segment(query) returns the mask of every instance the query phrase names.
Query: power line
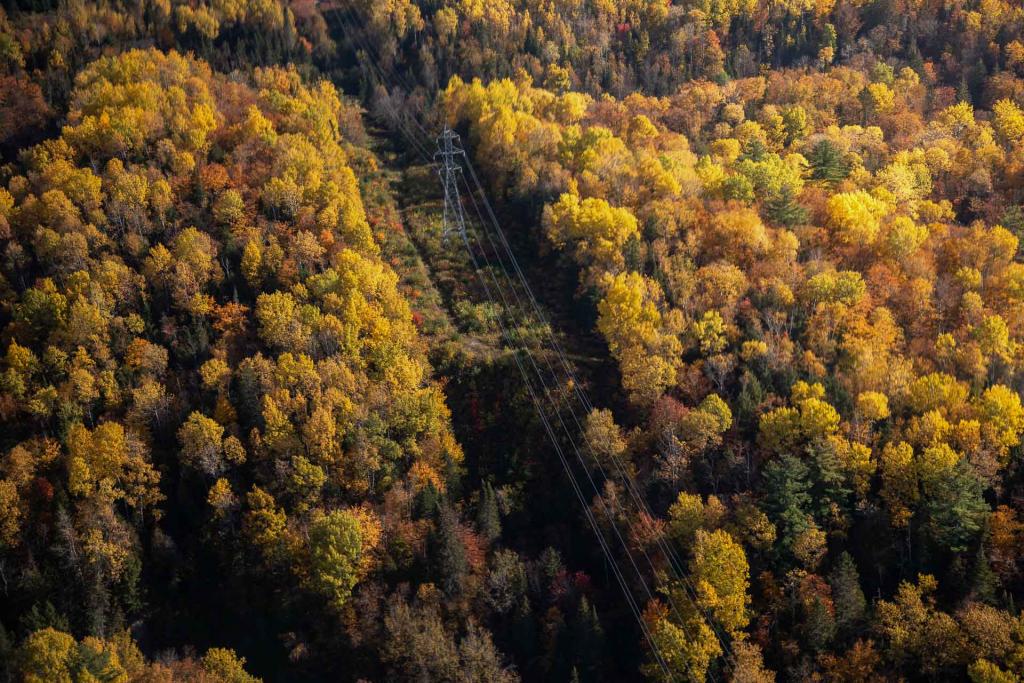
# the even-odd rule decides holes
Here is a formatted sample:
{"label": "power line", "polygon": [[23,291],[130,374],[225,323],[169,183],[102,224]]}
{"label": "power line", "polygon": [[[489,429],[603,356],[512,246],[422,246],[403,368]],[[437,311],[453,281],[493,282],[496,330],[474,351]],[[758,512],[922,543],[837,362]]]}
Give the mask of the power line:
{"label": "power line", "polygon": [[[586,412],[591,412],[593,407],[576,376],[551,327],[547,322],[523,272],[502,230],[483,188],[467,155],[459,150],[464,159],[496,233],[539,322],[546,330],[563,369],[572,384],[574,393]],[[358,22],[358,18],[343,6],[338,7],[340,13],[337,18],[345,24],[349,36],[360,44],[372,77],[376,77],[387,95],[385,104],[391,112],[393,121],[401,130],[410,143],[425,160],[429,159],[424,147],[407,125],[410,119],[426,137],[427,133],[415,116],[407,119],[394,110],[391,94],[386,85],[389,81],[378,63],[377,53],[353,25],[352,20]],[[524,342],[523,347],[565,432],[586,475],[595,491],[596,495],[638,576],[649,598],[653,598],[608,507],[608,503],[601,494],[569,430],[564,421],[538,367]],[[679,559],[658,530],[654,529],[653,537],[659,549],[665,556],[669,570],[689,594],[687,598],[695,608],[703,612],[719,643],[731,660],[732,656],[725,638],[707,612],[699,607],[695,589],[683,570]],[[653,525],[653,516],[630,473],[613,453],[612,460],[627,491],[641,513],[640,518],[648,525]],[[468,181],[463,177],[464,181],[481,223],[481,227],[497,257],[500,269],[509,283],[520,310],[526,315],[526,309],[521,300],[513,279],[509,274],[501,258],[502,250],[498,249],[486,227],[487,222],[480,210]],[[453,197],[459,197],[457,183],[453,188],[445,183],[445,225],[449,220],[449,207],[459,206],[458,212],[451,211],[452,219],[458,221],[457,229],[460,233],[479,274],[479,266],[469,244],[461,209],[461,199],[457,202],[452,201]],[[542,420],[563,462],[563,467],[567,464],[549,421],[525,373],[524,378]],[[596,453],[570,403],[570,414],[592,454]],[[509,316],[514,321],[513,309],[505,298],[503,290],[498,284],[492,271],[488,270],[497,290],[502,298]],[[390,72],[403,81],[410,92],[416,88],[391,66]],[[593,458],[605,480],[610,480],[600,458]],[[641,545],[641,550],[653,572],[658,572],[646,550]],[[553,379],[557,382],[557,374],[545,356],[544,361]],[[667,596],[674,612],[683,621],[669,590]],[[582,496],[573,473],[567,469],[575,490]],[[480,279],[485,288],[488,300],[495,303],[485,280]],[[589,521],[596,523],[589,508],[581,497]],[[608,557],[613,564],[617,578],[624,580],[613,558]],[[605,539],[598,533],[603,550],[610,552]],[[513,341],[502,325],[503,336],[509,344]],[[627,593],[627,600],[635,609],[635,603],[631,594]],[[526,371],[517,355],[516,362],[522,372]],[[661,655],[655,652],[660,665],[665,665]],[[650,641],[645,624],[640,618],[642,628]],[[489,270],[491,266],[485,255],[481,253]],[[482,245],[477,237],[477,241],[482,251]],[[638,615],[634,608],[634,617]],[[442,171],[442,179],[446,178]]]}
{"label": "power line", "polygon": [[[577,458],[595,492],[595,496],[601,503],[609,519],[609,524],[613,527],[631,562],[635,564],[627,543],[622,537],[617,525],[615,518],[608,510],[608,503],[601,493],[601,489],[594,480],[586,463],[570,431],[563,420],[556,404],[550,397],[550,392],[545,383],[545,390],[564,430],[572,445]],[[499,266],[509,284],[508,289],[512,291],[516,298],[519,308],[523,309],[522,302],[519,298],[517,289],[514,282],[501,261],[500,253],[486,228],[486,222],[473,196],[473,192],[467,182],[467,190],[481,223],[481,227],[493,250],[497,253]],[[586,431],[577,416],[570,402],[567,406],[577,430],[583,437],[587,448],[589,448],[592,456],[592,460],[596,463],[605,481],[611,480],[600,461],[593,446],[586,435]],[[666,595],[670,607],[680,623],[680,627],[685,633],[686,629],[684,616],[669,591]],[[567,360],[555,341],[554,336],[549,324],[541,316],[540,322],[542,328],[546,328],[561,358],[563,365],[568,366]],[[639,549],[652,573],[656,575],[657,569],[647,550],[641,545]],[[558,375],[546,357],[542,356],[552,378],[557,386],[558,380]],[[507,309],[511,312],[512,308],[504,297],[504,289],[498,286],[498,291],[502,293],[502,298]],[[649,600],[654,598],[644,581],[643,586],[647,591]],[[524,286],[528,293],[533,296],[524,278]],[[578,391],[579,383],[577,379],[571,382]],[[623,467],[618,465],[625,479],[626,473]],[[655,529],[654,538],[660,538],[660,533]],[[532,354],[526,348],[526,352],[533,362]],[[709,677],[714,680],[714,673],[708,672]],[[671,565],[671,560],[668,560],[670,565],[670,572],[674,570]],[[539,376],[541,371],[535,367]],[[696,599],[694,595],[692,600],[688,598],[691,602]]]}
{"label": "power line", "polygon": [[[582,469],[609,524],[634,570],[649,600],[653,599],[653,594],[647,583],[630,550],[629,545],[623,537],[617,523],[616,517],[609,506],[609,502],[601,493],[600,488],[594,480],[587,464],[577,445],[572,432],[565,422],[549,387],[526,342],[520,333],[522,348],[541,383],[545,394],[565,434]],[[456,166],[450,161],[455,154],[465,158],[465,153],[462,149],[453,150],[452,139],[458,136],[447,130],[442,136],[440,146],[446,154],[445,169],[452,169],[451,176],[455,176]],[[480,220],[480,225],[492,248],[496,248],[494,242],[486,228],[485,221],[471,189],[463,177],[470,198]],[[509,302],[505,295],[505,290],[494,277],[493,272],[489,271],[499,294],[503,308],[511,318],[516,319],[513,314],[515,309]],[[670,605],[685,633],[685,620],[670,592],[667,596]],[[510,288],[514,293],[521,309],[522,304],[509,275],[500,259],[499,253],[499,268],[511,286]],[[456,228],[469,248],[464,222],[460,213]],[[656,575],[656,568],[645,548],[641,546],[640,550],[652,572]],[[578,432],[586,434],[570,405],[570,410]],[[455,181],[445,181],[445,197],[450,197],[454,193],[449,188]],[[545,357],[545,362],[553,380],[557,383],[557,374]],[[480,248],[485,262],[490,265],[481,241],[476,237],[478,247]],[[609,479],[602,469],[602,475],[607,480]],[[493,299],[488,291],[488,298],[494,303]],[[689,662],[684,662],[689,672]],[[715,676],[709,673],[713,681]],[[690,677],[695,678],[690,671]],[[594,447],[590,446],[592,453]],[[453,190],[457,193],[457,187]]]}
{"label": "power line", "polygon": [[[659,531],[652,526],[653,515],[633,477],[615,454],[611,454],[611,459],[629,495],[641,513],[641,519],[646,522],[659,549],[665,556],[671,572],[688,594],[688,599],[705,617],[727,659],[735,663],[729,644],[708,611],[700,608],[696,588],[684,570],[680,559]],[[517,275],[522,288],[526,293],[542,328],[546,328],[552,345],[569,379],[575,394],[588,414],[592,411],[593,407],[551,327],[547,322],[539,304],[498,221],[470,160],[466,154],[467,168],[478,190],[492,224]],[[568,406],[591,452],[596,453],[571,406]],[[608,478],[600,458],[594,457],[603,477]],[[509,276],[510,287],[515,291],[515,285]]]}
{"label": "power line", "polygon": [[[671,671],[645,621],[626,580],[588,504],[577,479],[558,439],[533,384],[532,374],[528,372],[517,350],[520,346],[513,336],[514,326],[506,326],[503,318],[499,315],[498,324],[506,344],[512,351],[512,356],[521,374],[537,413],[568,477],[580,504],[630,608],[651,648],[658,665],[668,678],[672,677]],[[474,269],[489,301],[497,303],[484,273],[488,274],[503,303],[503,310],[510,311],[501,288],[485,255],[482,251],[481,255],[487,267],[485,272],[469,242],[457,180],[462,171],[454,161],[454,157],[463,153],[454,144],[455,134],[446,129],[439,141],[439,154],[443,160],[442,173],[445,201],[445,216],[450,217],[469,254]],[[545,394],[550,400],[550,393],[520,333],[521,348],[525,352]],[[633,566],[650,597],[650,593],[637,566],[633,561]],[[619,543],[625,543],[619,533]],[[479,237],[474,237],[480,247]],[[613,528],[618,531],[612,519]],[[610,514],[605,505],[605,513]]]}

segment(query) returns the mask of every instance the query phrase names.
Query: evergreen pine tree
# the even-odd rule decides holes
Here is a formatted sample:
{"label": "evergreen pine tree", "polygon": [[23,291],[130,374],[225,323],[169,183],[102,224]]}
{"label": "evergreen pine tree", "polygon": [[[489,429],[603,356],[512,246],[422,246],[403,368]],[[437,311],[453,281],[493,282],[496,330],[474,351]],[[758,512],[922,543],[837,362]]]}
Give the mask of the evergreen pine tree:
{"label": "evergreen pine tree", "polygon": [[740,381],[741,387],[736,404],[736,422],[743,427],[756,427],[760,404],[764,401],[766,393],[761,383],[755,374],[746,369]]}
{"label": "evergreen pine tree", "polygon": [[822,139],[813,147],[808,156],[808,161],[811,168],[811,178],[831,183],[836,183],[846,178],[849,174],[850,168],[842,152],[837,146],[827,139]]}
{"label": "evergreen pine tree", "polygon": [[866,608],[866,599],[860,585],[859,574],[855,563],[849,553],[844,551],[840,556],[829,577],[829,582],[832,588],[836,625],[841,630],[848,630],[860,623],[864,616]]}
{"label": "evergreen pine tree", "polygon": [[986,552],[986,542],[979,545],[971,575],[971,592],[977,600],[994,605],[996,601],[1000,582],[998,577],[991,568]]}
{"label": "evergreen pine tree", "polygon": [[[522,667],[527,668],[534,666],[537,662],[539,651],[538,632],[528,596],[524,595],[515,610],[513,620],[510,627],[510,640],[513,646],[510,654],[514,655],[513,659]],[[532,677],[526,676],[527,680]]]}
{"label": "evergreen pine tree", "polygon": [[418,494],[414,502],[414,512],[417,518],[428,518],[434,514],[440,503],[440,494],[433,485],[428,483]]}
{"label": "evergreen pine tree", "polygon": [[557,577],[564,569],[564,565],[558,551],[551,547],[547,547],[541,554],[538,560],[539,567],[543,576],[545,588],[550,588]]}
{"label": "evergreen pine tree", "polygon": [[925,62],[920,50],[917,39],[916,37],[911,37],[910,40],[908,61],[912,69],[919,74],[924,74]]}
{"label": "evergreen pine tree", "polygon": [[773,461],[765,468],[766,510],[770,517],[779,527],[781,533],[779,545],[789,551],[798,536],[812,527],[813,521],[811,514],[812,498],[810,494],[811,486],[809,479],[810,469],[802,460],[790,454],[786,454]]}
{"label": "evergreen pine tree", "polygon": [[965,73],[961,75],[961,77],[956,92],[958,102],[965,102],[969,104],[972,103],[972,99],[968,80]]}
{"label": "evergreen pine tree", "polygon": [[835,618],[821,598],[815,597],[808,612],[804,628],[805,636],[809,649],[815,652],[820,652],[826,648],[834,636],[836,628]]}
{"label": "evergreen pine tree", "polygon": [[477,532],[488,542],[492,542],[500,536],[501,532],[500,514],[495,493],[490,483],[484,482],[480,492],[480,499],[477,512]]}
{"label": "evergreen pine tree", "polygon": [[788,185],[783,187],[780,193],[767,201],[765,205],[765,216],[772,221],[788,227],[799,225],[806,222],[808,218],[808,211],[797,202],[793,189]]}
{"label": "evergreen pine tree", "polygon": [[570,627],[571,656],[576,663],[574,667],[574,674],[582,681],[593,681],[598,680],[601,669],[601,655],[604,643],[604,634],[595,608],[584,596],[580,601],[578,608]]}
{"label": "evergreen pine tree", "polygon": [[446,502],[438,507],[437,526],[434,539],[434,556],[437,570],[442,588],[449,597],[459,594],[462,590],[468,569],[468,563],[465,547],[459,535],[459,526],[457,514]]}
{"label": "evergreen pine tree", "polygon": [[990,509],[984,498],[983,486],[971,466],[966,461],[962,461],[947,475],[929,483],[923,507],[926,513],[926,524],[924,528],[928,542],[938,545],[941,550],[956,553],[963,553],[977,541]]}
{"label": "evergreen pine tree", "polygon": [[827,443],[808,446],[808,459],[811,464],[812,498],[815,502],[816,519],[821,523],[834,514],[837,509],[845,515],[849,513],[851,490],[846,482],[846,475],[834,448]]}

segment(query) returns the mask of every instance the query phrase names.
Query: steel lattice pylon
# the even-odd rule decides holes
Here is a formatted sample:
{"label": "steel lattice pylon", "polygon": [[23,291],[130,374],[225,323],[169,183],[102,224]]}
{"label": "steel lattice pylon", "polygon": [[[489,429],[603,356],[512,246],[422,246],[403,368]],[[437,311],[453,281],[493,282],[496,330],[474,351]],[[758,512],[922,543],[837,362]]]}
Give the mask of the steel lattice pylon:
{"label": "steel lattice pylon", "polygon": [[447,239],[453,232],[457,232],[462,239],[468,246],[463,209],[458,187],[458,174],[462,173],[462,166],[456,161],[456,157],[465,154],[460,144],[460,136],[446,126],[443,132],[437,139],[438,149],[434,156],[442,160],[438,168],[438,173],[442,181],[444,193],[444,201],[443,218],[444,224],[442,238]]}

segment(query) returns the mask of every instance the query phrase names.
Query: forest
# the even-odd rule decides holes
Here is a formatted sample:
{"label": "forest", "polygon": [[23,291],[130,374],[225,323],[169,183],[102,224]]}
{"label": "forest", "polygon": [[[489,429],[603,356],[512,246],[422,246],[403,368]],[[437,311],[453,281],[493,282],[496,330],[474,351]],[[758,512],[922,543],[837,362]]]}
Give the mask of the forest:
{"label": "forest", "polygon": [[[1024,6],[1013,0],[10,0],[0,4],[0,683],[341,681],[568,682],[1024,681]],[[443,130],[465,153],[435,156]]]}

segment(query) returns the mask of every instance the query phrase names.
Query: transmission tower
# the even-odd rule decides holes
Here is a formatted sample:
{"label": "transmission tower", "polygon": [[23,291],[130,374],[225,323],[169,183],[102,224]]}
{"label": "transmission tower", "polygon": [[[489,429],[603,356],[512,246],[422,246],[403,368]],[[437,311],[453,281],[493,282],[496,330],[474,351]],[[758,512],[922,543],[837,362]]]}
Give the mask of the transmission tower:
{"label": "transmission tower", "polygon": [[434,156],[442,160],[438,168],[438,173],[442,181],[444,193],[444,206],[443,215],[444,227],[442,236],[445,240],[454,232],[458,233],[468,248],[468,242],[462,205],[458,187],[458,179],[463,167],[456,161],[456,157],[464,155],[464,151],[461,147],[459,135],[446,126],[443,132],[438,138],[438,150]]}

